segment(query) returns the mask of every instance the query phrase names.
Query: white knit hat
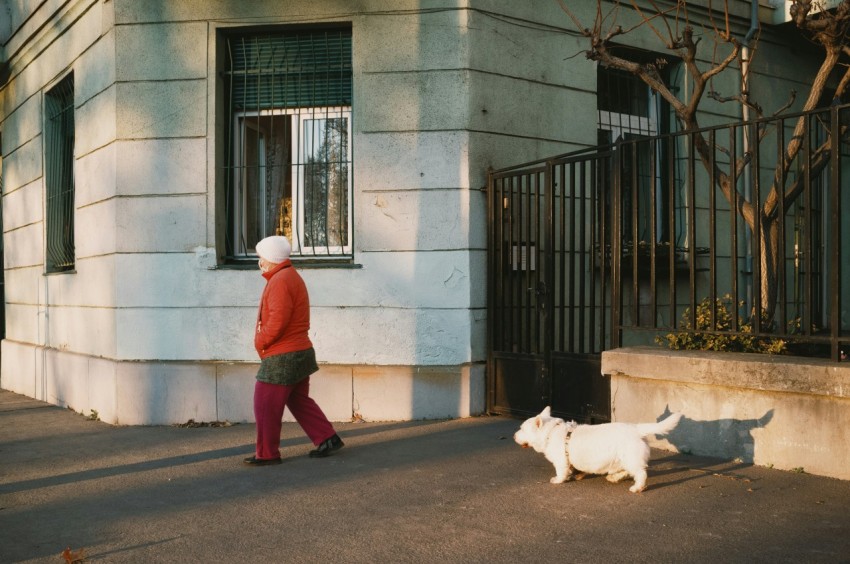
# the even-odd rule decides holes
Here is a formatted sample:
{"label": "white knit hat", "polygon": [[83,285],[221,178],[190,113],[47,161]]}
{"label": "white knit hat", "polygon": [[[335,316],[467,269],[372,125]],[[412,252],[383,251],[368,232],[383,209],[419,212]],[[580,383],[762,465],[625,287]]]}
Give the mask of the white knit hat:
{"label": "white knit hat", "polygon": [[291,245],[287,238],[283,236],[271,236],[263,239],[256,244],[256,251],[259,256],[267,261],[275,264],[279,264],[290,258],[291,250]]}

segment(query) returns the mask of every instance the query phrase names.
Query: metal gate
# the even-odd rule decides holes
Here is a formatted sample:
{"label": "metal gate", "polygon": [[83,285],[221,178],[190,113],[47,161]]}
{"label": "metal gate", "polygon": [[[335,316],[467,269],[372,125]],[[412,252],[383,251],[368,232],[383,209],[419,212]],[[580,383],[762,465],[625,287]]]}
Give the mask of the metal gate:
{"label": "metal gate", "polygon": [[585,422],[610,421],[610,379],[600,374],[601,352],[610,347],[612,339],[612,269],[610,264],[612,233],[611,208],[619,203],[608,198],[612,182],[614,153],[592,150],[492,172],[488,175],[489,234],[488,261],[488,411],[526,417],[549,405],[558,416]]}

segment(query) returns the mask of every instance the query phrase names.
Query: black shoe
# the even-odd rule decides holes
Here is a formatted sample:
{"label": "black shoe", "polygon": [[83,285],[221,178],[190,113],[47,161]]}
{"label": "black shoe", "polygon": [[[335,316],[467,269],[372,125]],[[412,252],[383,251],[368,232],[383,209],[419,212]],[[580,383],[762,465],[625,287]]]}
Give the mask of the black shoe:
{"label": "black shoe", "polygon": [[330,455],[334,451],[343,448],[344,444],[340,437],[336,433],[334,435],[320,444],[316,449],[309,452],[309,457],[317,458],[326,457]]}
{"label": "black shoe", "polygon": [[282,462],[281,457],[270,459],[257,459],[255,455],[247,458],[243,459],[243,464],[250,466],[257,466],[272,465],[281,464]]}

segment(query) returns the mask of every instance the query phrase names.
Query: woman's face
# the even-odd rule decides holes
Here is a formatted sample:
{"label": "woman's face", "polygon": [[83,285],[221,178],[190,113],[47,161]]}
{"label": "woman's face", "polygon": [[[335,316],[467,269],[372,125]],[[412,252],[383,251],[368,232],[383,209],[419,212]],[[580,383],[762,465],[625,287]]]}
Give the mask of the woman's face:
{"label": "woman's face", "polygon": [[265,259],[263,258],[259,258],[258,263],[260,270],[264,273],[270,270],[274,265]]}

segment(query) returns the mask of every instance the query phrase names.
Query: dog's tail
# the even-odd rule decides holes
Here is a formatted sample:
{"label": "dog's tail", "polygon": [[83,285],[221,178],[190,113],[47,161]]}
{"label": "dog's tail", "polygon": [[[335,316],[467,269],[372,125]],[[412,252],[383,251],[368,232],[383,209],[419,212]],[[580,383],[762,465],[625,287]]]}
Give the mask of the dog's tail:
{"label": "dog's tail", "polygon": [[651,423],[637,424],[636,426],[642,437],[653,435],[665,435],[674,429],[678,424],[682,416],[682,413],[674,413],[658,423]]}

